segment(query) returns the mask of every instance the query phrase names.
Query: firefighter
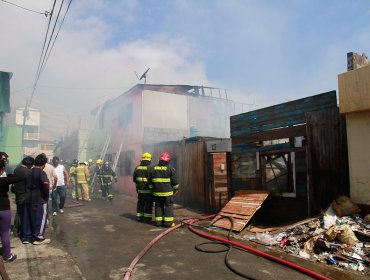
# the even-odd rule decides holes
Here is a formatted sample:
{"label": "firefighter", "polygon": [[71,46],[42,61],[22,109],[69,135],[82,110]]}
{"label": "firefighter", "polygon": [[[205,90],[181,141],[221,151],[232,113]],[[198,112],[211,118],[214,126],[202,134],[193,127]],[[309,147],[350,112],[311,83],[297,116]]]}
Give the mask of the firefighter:
{"label": "firefighter", "polygon": [[116,174],[111,168],[108,161],[104,163],[104,164],[98,175],[99,176],[100,175],[102,187],[102,199],[111,201],[113,199],[112,188],[112,179],[114,179],[116,183],[117,182],[117,178]]}
{"label": "firefighter", "polygon": [[152,215],[153,199],[151,187],[149,184],[149,165],[150,167],[152,157],[150,153],[144,152],[141,158],[140,164],[135,169],[133,175],[133,181],[136,185],[136,189],[138,196],[136,217],[137,221],[144,221],[148,223],[152,221]]}
{"label": "firefighter", "polygon": [[88,169],[87,162],[80,161],[78,165],[75,169],[76,175],[77,191],[79,199],[80,199],[87,201],[91,201],[89,194],[88,184],[90,179],[90,175]]}
{"label": "firefighter", "polygon": [[95,194],[95,190],[98,189],[98,192],[101,193],[102,193],[102,173],[103,161],[102,159],[98,159],[96,162],[96,166],[94,176],[94,180],[93,185],[92,187],[94,191],[93,191]]}
{"label": "firefighter", "polygon": [[169,165],[171,159],[169,153],[163,152],[160,157],[158,164],[151,169],[149,177],[149,182],[152,186],[153,195],[155,204],[155,218],[156,226],[161,226],[170,227],[175,226],[174,220],[173,205],[173,195],[179,190],[179,185],[176,179],[176,170]]}
{"label": "firefighter", "polygon": [[70,181],[72,185],[72,199],[76,199],[79,200],[77,189],[76,176],[76,170],[75,170],[78,164],[78,160],[76,159],[75,158],[72,162],[71,166],[69,170],[70,177]]}

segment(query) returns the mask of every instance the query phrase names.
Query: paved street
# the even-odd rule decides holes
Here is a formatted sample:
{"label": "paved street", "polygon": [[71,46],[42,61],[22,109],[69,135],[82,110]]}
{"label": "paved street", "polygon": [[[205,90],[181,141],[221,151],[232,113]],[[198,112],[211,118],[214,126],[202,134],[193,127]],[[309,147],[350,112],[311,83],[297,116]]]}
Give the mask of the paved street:
{"label": "paved street", "polygon": [[[136,222],[134,214],[135,210],[135,199],[120,195],[116,197],[113,203],[95,200],[85,206],[66,209],[64,214],[54,218],[53,224],[58,237],[67,248],[77,263],[82,273],[86,279],[123,279],[124,271],[135,257],[152,239],[165,230],[151,225]],[[179,228],[163,238],[151,249],[137,265],[130,279],[241,279],[231,271],[224,265],[224,253],[210,254],[202,253],[195,250],[194,246],[206,240],[192,233],[186,228]],[[256,279],[309,279],[309,277],[271,262],[250,254],[234,250],[231,256],[233,265],[242,272],[247,274]],[[191,218],[199,215],[184,209],[175,209],[175,215],[177,220],[184,218]]]}
{"label": "paved street", "polygon": [[[17,260],[11,263],[6,263],[5,268],[12,280],[35,279],[77,280],[84,279],[90,280],[101,279],[122,279],[127,268],[139,252],[152,240],[165,230],[148,224],[139,223],[135,221],[135,207],[136,199],[121,195],[117,195],[113,204],[96,199],[84,206],[69,208],[64,213],[51,218],[52,222],[47,231],[47,236],[53,241],[49,244],[36,246],[31,244],[23,245],[18,238],[12,237],[11,243],[13,250],[18,256]],[[133,272],[131,279],[135,280],[144,279],[243,279],[226,268],[224,261],[225,253],[208,254],[195,251],[194,246],[207,240],[192,233],[186,227],[181,227],[168,234],[152,247],[149,251],[139,262]],[[309,277],[291,269],[254,255],[233,248],[230,257],[230,261],[237,270],[248,275],[252,279],[310,279]],[[330,267],[324,264],[317,264],[279,252],[276,248],[247,243],[251,246],[315,271],[331,279],[346,280],[360,280],[366,278],[366,276],[339,269],[334,266]],[[176,207],[175,216],[177,223],[183,219],[195,218],[205,216],[185,209]],[[211,234],[220,234],[223,238],[227,232],[220,230]],[[220,249],[214,246],[201,248],[205,249]]]}

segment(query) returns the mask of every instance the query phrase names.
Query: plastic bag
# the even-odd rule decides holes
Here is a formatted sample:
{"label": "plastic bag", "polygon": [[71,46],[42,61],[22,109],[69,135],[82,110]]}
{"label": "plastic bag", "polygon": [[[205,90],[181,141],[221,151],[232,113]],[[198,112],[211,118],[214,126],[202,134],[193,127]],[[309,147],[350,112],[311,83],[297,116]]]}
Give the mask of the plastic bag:
{"label": "plastic bag", "polygon": [[324,225],[322,226],[326,229],[328,229],[333,225],[334,225],[337,219],[337,217],[334,211],[331,206],[326,210],[326,211],[323,217],[323,221]]}
{"label": "plastic bag", "polygon": [[276,243],[275,238],[269,234],[267,233],[256,233],[256,239],[261,242],[265,244],[271,245]]}

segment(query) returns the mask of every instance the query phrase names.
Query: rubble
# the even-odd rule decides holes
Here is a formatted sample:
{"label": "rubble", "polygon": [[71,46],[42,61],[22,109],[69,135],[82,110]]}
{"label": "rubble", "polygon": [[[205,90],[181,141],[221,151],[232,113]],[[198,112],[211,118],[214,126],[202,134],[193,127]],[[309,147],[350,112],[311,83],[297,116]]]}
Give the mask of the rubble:
{"label": "rubble", "polygon": [[[260,232],[252,235],[241,237],[241,239],[247,239],[265,245],[276,247],[288,253],[298,257],[316,262],[325,263],[332,266],[337,266],[343,269],[353,270],[365,273],[369,270],[370,260],[370,225],[358,213],[357,205],[354,206],[353,202],[342,198],[341,202],[345,201],[346,207],[339,207],[345,204],[338,204],[339,200],[334,201],[328,209],[320,216],[309,220],[304,223],[297,224],[290,227],[281,228],[273,232]],[[343,216],[343,213],[350,213],[350,215]]]}

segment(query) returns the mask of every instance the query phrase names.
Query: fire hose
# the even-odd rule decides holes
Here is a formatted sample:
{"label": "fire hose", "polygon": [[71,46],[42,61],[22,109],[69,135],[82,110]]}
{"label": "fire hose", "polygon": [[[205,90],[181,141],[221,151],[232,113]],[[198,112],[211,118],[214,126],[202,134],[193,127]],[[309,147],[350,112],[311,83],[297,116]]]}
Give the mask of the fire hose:
{"label": "fire hose", "polygon": [[[219,237],[205,233],[194,228],[196,222],[214,217],[214,215],[209,215],[211,216],[206,216],[199,219],[190,219],[184,222],[173,227],[168,229],[153,239],[135,258],[131,263],[129,267],[126,271],[124,276],[124,280],[128,280],[131,276],[133,270],[138,262],[149,250],[153,245],[163,237],[173,231],[180,227],[184,224],[188,225],[188,229],[192,232],[198,235],[208,239],[218,241],[217,245],[218,244],[228,244],[235,247],[257,255],[286,266],[296,270],[312,277],[316,279],[325,280],[329,280],[331,279],[322,275],[311,270],[291,262],[269,254],[249,246],[230,240],[230,236],[231,230],[227,239]],[[238,272],[233,269],[227,264],[230,269],[241,276],[246,277],[245,275]],[[195,248],[200,251],[205,251],[199,249],[199,245]],[[227,255],[228,255],[230,251],[230,247],[228,252]],[[206,245],[208,243],[201,243]],[[232,220],[231,218],[231,223],[233,223]]]}

